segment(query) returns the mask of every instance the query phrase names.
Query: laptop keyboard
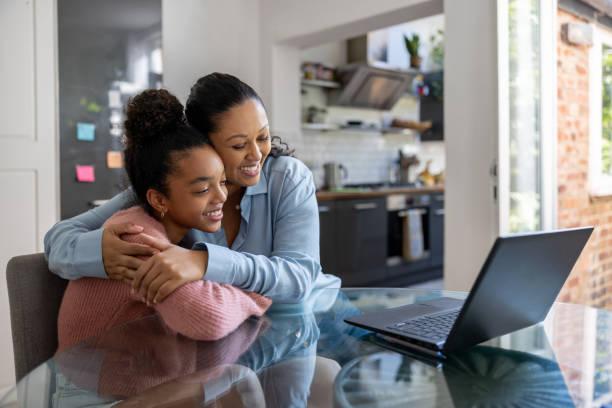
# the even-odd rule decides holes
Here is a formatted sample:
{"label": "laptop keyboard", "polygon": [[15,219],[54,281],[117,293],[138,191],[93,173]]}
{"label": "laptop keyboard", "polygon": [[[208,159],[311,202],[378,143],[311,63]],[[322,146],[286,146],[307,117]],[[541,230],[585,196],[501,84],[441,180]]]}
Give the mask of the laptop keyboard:
{"label": "laptop keyboard", "polygon": [[452,311],[410,319],[387,327],[410,335],[415,335],[433,340],[437,342],[446,339],[461,309],[457,309]]}

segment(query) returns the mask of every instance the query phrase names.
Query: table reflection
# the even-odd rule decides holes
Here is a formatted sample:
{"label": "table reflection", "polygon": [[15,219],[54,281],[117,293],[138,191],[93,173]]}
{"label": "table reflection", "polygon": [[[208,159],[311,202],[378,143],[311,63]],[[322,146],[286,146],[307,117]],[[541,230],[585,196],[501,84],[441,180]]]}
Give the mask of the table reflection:
{"label": "table reflection", "polygon": [[488,407],[574,407],[573,403],[558,365],[555,361],[532,354],[486,346],[477,346],[467,352],[454,354],[438,365],[393,352],[381,352],[358,358],[342,370],[336,384],[337,398],[339,406],[366,406],[374,404],[383,397],[387,406]]}
{"label": "table reflection", "polygon": [[[599,407],[612,403],[612,374],[611,313],[577,305],[557,304],[543,323],[491,340],[464,352],[452,354],[442,362],[387,343],[369,332],[346,324],[343,319],[359,313],[403,305],[443,296],[466,297],[462,294],[437,291],[394,289],[345,289],[340,291],[325,291],[301,305],[273,307],[263,319],[249,319],[230,335],[216,342],[198,342],[173,333],[157,317],[153,316],[126,324],[59,354],[26,377],[11,394],[0,401],[18,400],[21,406],[34,406],[30,401],[49,401],[35,406],[71,407],[94,406],[216,406],[277,407],[386,406],[463,407],[481,406],[560,407]],[[39,382],[43,371],[47,382]]]}

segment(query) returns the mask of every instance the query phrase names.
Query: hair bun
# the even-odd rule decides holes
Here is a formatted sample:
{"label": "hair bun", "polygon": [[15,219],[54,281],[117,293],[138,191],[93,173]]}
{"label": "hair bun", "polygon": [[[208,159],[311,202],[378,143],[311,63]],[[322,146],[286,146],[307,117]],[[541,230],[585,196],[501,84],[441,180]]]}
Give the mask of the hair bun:
{"label": "hair bun", "polygon": [[185,123],[183,106],[177,98],[165,89],[156,90],[150,89],[142,92],[130,99],[127,106],[127,110],[126,114],[127,118],[124,124],[128,146],[139,145],[149,143],[154,140],[175,129],[180,125]]}

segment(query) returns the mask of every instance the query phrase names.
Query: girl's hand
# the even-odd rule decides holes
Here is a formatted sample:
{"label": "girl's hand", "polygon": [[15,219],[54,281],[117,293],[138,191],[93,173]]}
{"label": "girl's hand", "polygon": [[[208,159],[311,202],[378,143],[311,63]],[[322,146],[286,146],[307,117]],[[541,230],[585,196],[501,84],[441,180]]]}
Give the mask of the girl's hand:
{"label": "girl's hand", "polygon": [[110,279],[120,280],[131,282],[136,270],[145,262],[137,257],[149,257],[160,251],[151,246],[123,241],[120,237],[125,234],[137,234],[143,231],[143,227],[129,223],[122,223],[108,226],[104,228],[102,236],[102,258],[105,270]]}
{"label": "girl's hand", "polygon": [[133,290],[143,298],[147,304],[154,304],[162,301],[170,294],[179,287],[189,282],[201,280],[204,275],[208,259],[208,253],[205,251],[189,250],[175,245],[169,245],[168,247],[150,258],[141,265],[136,272],[132,284]]}

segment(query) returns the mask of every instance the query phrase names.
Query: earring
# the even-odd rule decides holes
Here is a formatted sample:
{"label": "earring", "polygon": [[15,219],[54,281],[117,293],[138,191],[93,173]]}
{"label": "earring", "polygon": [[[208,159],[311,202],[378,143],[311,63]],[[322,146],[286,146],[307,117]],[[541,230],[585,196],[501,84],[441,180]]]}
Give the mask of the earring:
{"label": "earring", "polygon": [[164,210],[162,210],[160,214],[160,218],[163,219],[165,215],[166,211]]}

